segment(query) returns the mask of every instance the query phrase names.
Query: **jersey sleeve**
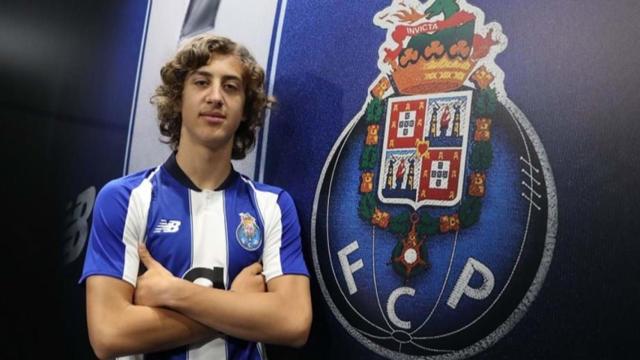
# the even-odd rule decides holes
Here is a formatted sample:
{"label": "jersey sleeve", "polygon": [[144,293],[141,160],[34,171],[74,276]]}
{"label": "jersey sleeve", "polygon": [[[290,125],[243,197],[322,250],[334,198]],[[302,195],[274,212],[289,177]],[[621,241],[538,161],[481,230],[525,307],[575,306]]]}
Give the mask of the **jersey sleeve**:
{"label": "jersey sleeve", "polygon": [[304,259],[301,246],[300,226],[295,206],[293,200],[289,194],[283,191],[279,195],[273,211],[266,226],[265,237],[265,246],[263,252],[263,271],[266,281],[281,275],[309,275]]}
{"label": "jersey sleeve", "polygon": [[124,280],[135,286],[138,274],[139,260],[137,249],[138,242],[142,240],[144,233],[144,225],[140,220],[139,210],[136,205],[135,192],[128,186],[121,181],[115,180],[106,185],[98,194],[93,214],[92,224],[83,271],[80,282],[85,281],[87,277],[94,275],[106,275]]}

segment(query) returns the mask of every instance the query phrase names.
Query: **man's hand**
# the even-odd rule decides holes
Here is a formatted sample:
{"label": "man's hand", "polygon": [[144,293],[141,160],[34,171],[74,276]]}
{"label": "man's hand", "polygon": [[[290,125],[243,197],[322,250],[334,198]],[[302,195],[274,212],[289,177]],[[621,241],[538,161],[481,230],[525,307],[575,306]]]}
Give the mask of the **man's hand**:
{"label": "man's hand", "polygon": [[266,284],[264,276],[262,274],[262,267],[261,263],[257,262],[246,267],[238,273],[231,285],[230,291],[245,293],[266,292]]}
{"label": "man's hand", "polygon": [[166,302],[165,299],[169,293],[171,282],[178,279],[151,256],[145,245],[140,243],[138,249],[139,256],[147,271],[137,279],[137,285],[134,294],[134,304],[139,305],[152,306],[157,307],[164,306]]}

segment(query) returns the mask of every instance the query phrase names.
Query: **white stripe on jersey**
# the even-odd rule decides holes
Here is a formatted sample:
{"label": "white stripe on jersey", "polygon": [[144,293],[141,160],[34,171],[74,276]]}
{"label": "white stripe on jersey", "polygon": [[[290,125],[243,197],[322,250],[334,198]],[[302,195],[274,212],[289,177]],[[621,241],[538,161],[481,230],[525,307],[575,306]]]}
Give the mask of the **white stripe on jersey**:
{"label": "white stripe on jersey", "polygon": [[130,355],[122,357],[118,357],[114,359],[116,360],[144,360],[144,354],[138,354],[134,355]]}
{"label": "white stripe on jersey", "polygon": [[[192,268],[199,267],[207,268],[220,267],[224,268],[224,278],[225,288],[227,288],[228,278],[227,272],[228,264],[227,236],[224,197],[225,191],[218,191],[204,190],[200,192],[189,190],[192,233]],[[188,359],[192,360],[219,359],[226,359],[226,341],[222,338],[218,338],[203,344],[189,346]],[[206,286],[212,286],[212,284],[199,284]]]}
{"label": "white stripe on jersey", "polygon": [[[250,184],[254,192],[257,206],[263,221],[264,231],[263,264],[263,274],[267,282],[273,278],[283,274],[280,258],[280,251],[282,240],[281,236],[282,234],[281,210],[277,202],[278,198],[278,194],[257,190],[252,181],[242,178],[246,183]],[[265,214],[270,217],[265,218]]]}
{"label": "white stripe on jersey", "polygon": [[127,214],[123,231],[123,241],[125,245],[124,265],[122,279],[130,283],[135,287],[138,275],[139,265],[138,243],[144,240],[145,232],[147,223],[152,191],[153,187],[150,180],[156,174],[160,167],[158,167],[146,178],[142,181],[140,185],[132,190],[128,206]]}

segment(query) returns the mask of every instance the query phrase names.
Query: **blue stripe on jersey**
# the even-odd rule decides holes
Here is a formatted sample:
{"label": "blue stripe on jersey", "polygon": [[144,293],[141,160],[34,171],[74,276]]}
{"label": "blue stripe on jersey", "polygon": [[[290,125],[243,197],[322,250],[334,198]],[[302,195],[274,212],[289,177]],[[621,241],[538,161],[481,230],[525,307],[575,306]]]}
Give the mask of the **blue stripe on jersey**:
{"label": "blue stripe on jersey", "polygon": [[[265,231],[264,223],[254,196],[252,188],[248,184],[243,181],[235,181],[225,192],[225,209],[227,222],[228,256],[228,267],[229,287],[239,272],[244,268],[261,259],[264,245],[264,235]],[[254,219],[260,233],[262,240],[260,245],[254,250],[247,250],[240,244],[237,233],[241,225],[242,218],[241,214],[250,216]],[[227,357],[230,359],[261,359],[260,355],[258,351],[256,343],[243,340],[231,337],[227,337]]]}
{"label": "blue stripe on jersey", "polygon": [[183,186],[165,170],[162,166],[161,169],[152,180],[153,188],[152,197],[146,232],[146,243],[149,250],[156,260],[163,264],[172,274],[181,278],[191,266],[192,237],[189,196],[189,190]]}
{"label": "blue stripe on jersey", "polygon": [[250,359],[257,360],[261,359],[261,355],[258,349],[258,344],[231,337],[227,337],[227,359]]}
{"label": "blue stripe on jersey", "polygon": [[302,254],[300,233],[301,231],[294,202],[290,195],[283,191],[278,198],[278,206],[280,207],[282,215],[282,244],[280,250],[280,261],[282,265],[282,270],[283,274],[296,274],[309,276],[308,270],[305,264]]}
{"label": "blue stripe on jersey", "polygon": [[[253,192],[249,186],[242,181],[237,181],[225,191],[225,209],[227,222],[228,256],[228,272],[229,286],[238,273],[244,268],[255,262],[259,261],[262,255],[264,243],[264,225],[253,196]],[[257,225],[262,240],[260,246],[253,250],[248,250],[242,247],[236,234],[241,226],[241,214],[253,217]]]}

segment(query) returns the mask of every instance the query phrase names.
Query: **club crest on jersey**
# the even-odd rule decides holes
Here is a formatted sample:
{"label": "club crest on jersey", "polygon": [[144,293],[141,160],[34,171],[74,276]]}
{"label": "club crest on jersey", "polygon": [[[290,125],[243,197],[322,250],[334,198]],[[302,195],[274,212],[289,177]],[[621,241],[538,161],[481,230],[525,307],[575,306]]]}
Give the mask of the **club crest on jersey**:
{"label": "club crest on jersey", "polygon": [[242,212],[243,213],[239,213],[240,218],[240,222],[236,230],[236,237],[239,244],[246,250],[253,251],[259,248],[262,243],[262,235],[259,227],[255,219],[251,214]]}
{"label": "club crest on jersey", "polygon": [[495,64],[495,57],[506,49],[508,41],[499,23],[486,23],[483,11],[464,0],[393,0],[373,17],[373,24],[387,32],[385,41],[378,50],[378,74],[371,82],[360,109],[338,138],[325,163],[316,192],[312,222],[311,243],[315,271],[324,298],[338,327],[370,352],[389,358],[416,359],[463,359],[485,350],[510,331],[525,313],[544,280],[553,252],[557,222],[555,186],[545,151],[529,120],[506,95],[503,71]]}

